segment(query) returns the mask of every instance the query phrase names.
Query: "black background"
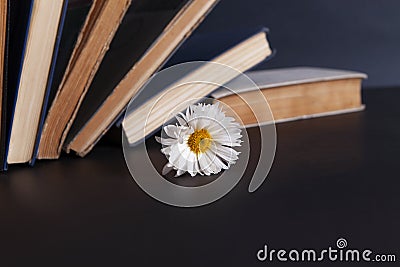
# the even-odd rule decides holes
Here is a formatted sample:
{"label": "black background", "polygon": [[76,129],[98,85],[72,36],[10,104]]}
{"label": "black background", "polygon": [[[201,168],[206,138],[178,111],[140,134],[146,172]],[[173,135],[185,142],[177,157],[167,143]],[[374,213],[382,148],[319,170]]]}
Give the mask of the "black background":
{"label": "black background", "polygon": [[259,68],[269,68],[305,65],[348,69],[361,71],[369,74],[369,79],[365,82],[365,87],[391,87],[400,85],[400,55],[399,51],[400,43],[400,2],[396,0],[385,0],[381,1],[369,0],[338,0],[330,1],[308,0],[222,0],[199,27],[195,34],[204,34],[212,32],[234,31],[241,28],[256,28],[261,25],[270,28],[270,40],[277,53],[272,60],[259,66]]}

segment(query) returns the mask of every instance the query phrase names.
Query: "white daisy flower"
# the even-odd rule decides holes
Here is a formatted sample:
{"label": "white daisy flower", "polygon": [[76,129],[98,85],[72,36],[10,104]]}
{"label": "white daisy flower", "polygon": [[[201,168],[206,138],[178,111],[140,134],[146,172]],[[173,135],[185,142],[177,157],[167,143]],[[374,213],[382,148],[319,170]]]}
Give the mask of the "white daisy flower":
{"label": "white daisy flower", "polygon": [[199,174],[204,175],[217,174],[223,169],[227,169],[238,160],[239,153],[231,147],[241,146],[241,132],[240,125],[231,117],[226,117],[218,103],[214,104],[202,104],[192,105],[187,108],[185,114],[179,113],[176,117],[179,124],[165,126],[163,129],[167,137],[156,137],[157,141],[163,145],[161,152],[166,155],[168,162],[163,169],[163,174],[167,173],[173,169],[177,171],[175,176],[179,176],[187,172],[192,176]]}

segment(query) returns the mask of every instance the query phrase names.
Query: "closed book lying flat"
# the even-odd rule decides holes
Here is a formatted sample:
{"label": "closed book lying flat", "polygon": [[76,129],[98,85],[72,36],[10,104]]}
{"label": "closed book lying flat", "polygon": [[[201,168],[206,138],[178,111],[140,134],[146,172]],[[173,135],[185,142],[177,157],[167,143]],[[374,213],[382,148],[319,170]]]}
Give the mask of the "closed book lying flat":
{"label": "closed book lying flat", "polygon": [[[164,122],[169,121],[175,114],[170,112],[176,108],[183,104],[192,104],[209,95],[221,85],[230,81],[236,77],[241,73],[253,67],[268,58],[272,53],[267,37],[266,29],[246,37],[241,37],[238,41],[223,49],[217,56],[212,59],[210,64],[204,63],[198,65],[187,73],[165,88],[156,86],[154,90],[162,90],[156,93],[149,99],[143,103],[138,97],[135,102],[140,104],[134,108],[130,107],[122,123],[124,132],[129,143],[133,145],[143,141],[149,135],[160,128]],[[174,110],[178,112],[182,110]]]}
{"label": "closed book lying flat", "polygon": [[84,25],[80,33],[73,52],[70,59],[61,83],[47,115],[45,121],[39,145],[37,158],[42,159],[58,158],[60,154],[62,145],[82,101],[95,75],[124,16],[132,0],[94,0]]}
{"label": "closed book lying flat", "polygon": [[130,100],[153,74],[159,70],[180,45],[200,23],[214,6],[217,1],[213,0],[195,0],[151,1],[139,0],[134,1],[115,38],[111,44],[110,50],[102,64],[83,103],[72,128],[66,143],[66,151],[72,150],[83,156],[88,153],[105,132],[109,129],[122,113]]}
{"label": "closed book lying flat", "polygon": [[22,65],[19,73],[15,98],[15,106],[10,106],[11,114],[10,133],[7,158],[7,163],[22,163],[30,161],[33,157],[38,131],[40,127],[41,119],[45,105],[44,100],[51,81],[57,55],[59,39],[62,29],[63,22],[67,1],[61,0],[55,0],[50,2],[43,0],[35,0],[32,4],[31,14],[27,23],[28,29],[24,44],[24,52],[22,58]]}
{"label": "closed book lying flat", "polygon": [[[287,68],[247,72],[246,75],[255,82],[257,87],[248,87],[248,81],[241,76],[225,85],[225,88],[221,88],[213,92],[211,96],[229,106],[232,110],[225,110],[229,116],[238,117],[246,127],[254,126],[260,124],[271,123],[271,117],[264,118],[259,114],[267,114],[261,111],[267,108],[264,100],[267,100],[273,115],[275,122],[281,122],[352,112],[362,110],[364,107],[361,101],[361,84],[363,79],[367,78],[366,74],[352,71],[307,67],[296,67],[292,68]],[[260,98],[259,88],[264,98]]]}

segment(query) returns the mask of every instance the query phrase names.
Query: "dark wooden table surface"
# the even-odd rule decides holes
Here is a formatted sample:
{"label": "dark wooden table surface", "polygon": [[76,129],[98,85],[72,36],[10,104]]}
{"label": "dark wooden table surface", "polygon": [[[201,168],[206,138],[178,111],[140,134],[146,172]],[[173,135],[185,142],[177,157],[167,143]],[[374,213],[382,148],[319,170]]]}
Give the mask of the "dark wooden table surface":
{"label": "dark wooden table surface", "polygon": [[[228,195],[213,204],[198,208],[176,208],[161,203],[148,196],[135,184],[125,165],[121,148],[109,146],[99,146],[86,158],[63,157],[60,161],[38,162],[34,168],[11,166],[9,172],[0,176],[0,266],[187,266],[290,266],[280,262],[259,262],[255,255],[264,244],[277,249],[309,248],[320,249],[334,247],[338,238],[345,238],[350,248],[371,249],[375,252],[397,254],[397,264],[379,264],[387,266],[398,266],[400,259],[400,119],[400,89],[370,89],[363,92],[363,97],[368,109],[362,112],[281,124],[277,126],[278,141],[276,157],[270,174],[259,190],[252,194],[246,192],[250,177],[244,177]],[[324,266],[348,266],[345,264],[324,262]],[[298,262],[296,266],[311,266]],[[357,263],[348,263],[351,267]]]}

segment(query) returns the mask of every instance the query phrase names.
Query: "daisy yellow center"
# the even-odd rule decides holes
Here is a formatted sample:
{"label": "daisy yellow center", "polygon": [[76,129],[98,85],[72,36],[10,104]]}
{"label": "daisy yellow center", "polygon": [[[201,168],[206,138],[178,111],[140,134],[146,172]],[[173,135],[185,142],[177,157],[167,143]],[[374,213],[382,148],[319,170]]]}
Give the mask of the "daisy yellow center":
{"label": "daisy yellow center", "polygon": [[212,142],[212,138],[209,132],[205,129],[201,129],[199,130],[195,130],[189,137],[187,143],[191,151],[197,154],[203,153],[207,151],[211,146]]}

